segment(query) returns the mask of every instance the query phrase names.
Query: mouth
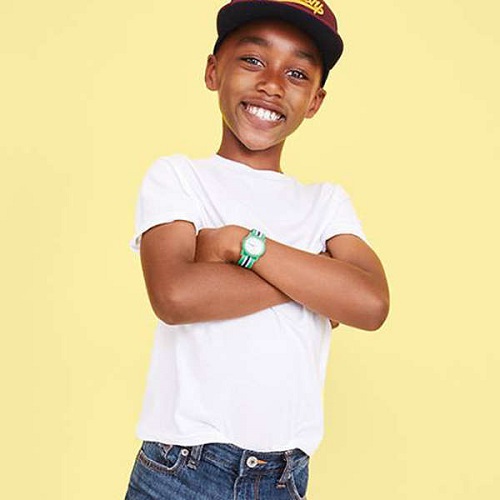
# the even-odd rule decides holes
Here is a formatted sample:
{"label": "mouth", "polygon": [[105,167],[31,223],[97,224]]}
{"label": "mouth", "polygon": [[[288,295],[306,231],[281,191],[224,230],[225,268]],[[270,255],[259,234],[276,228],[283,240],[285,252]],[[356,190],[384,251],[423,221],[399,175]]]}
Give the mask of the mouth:
{"label": "mouth", "polygon": [[271,109],[246,102],[242,102],[243,107],[246,112],[254,116],[263,121],[268,122],[275,122],[285,121],[286,119],[285,115],[282,114],[276,110]]}

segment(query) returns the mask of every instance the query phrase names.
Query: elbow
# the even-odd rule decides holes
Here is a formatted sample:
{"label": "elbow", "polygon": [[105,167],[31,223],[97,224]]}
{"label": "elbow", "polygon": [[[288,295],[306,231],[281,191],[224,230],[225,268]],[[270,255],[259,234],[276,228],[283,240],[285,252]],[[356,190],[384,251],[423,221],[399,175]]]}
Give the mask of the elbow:
{"label": "elbow", "polygon": [[174,325],[178,324],[174,318],[169,311],[167,313],[163,310],[160,314],[156,313],[156,316],[164,323],[170,325]]}
{"label": "elbow", "polygon": [[178,319],[180,315],[178,302],[174,301],[171,296],[163,295],[158,295],[150,297],[151,306],[157,318],[164,323],[171,325],[175,325],[179,324]]}
{"label": "elbow", "polygon": [[368,313],[366,316],[366,321],[362,328],[367,331],[374,331],[379,330],[386,320],[389,312],[389,299],[384,297],[379,297],[373,300],[371,305],[368,309]]}
{"label": "elbow", "polygon": [[333,316],[339,320],[343,324],[365,331],[375,331],[381,328],[387,318],[389,310],[389,302],[388,298],[376,296],[358,302],[354,308],[350,309],[349,316],[342,318],[340,314],[334,314]]}

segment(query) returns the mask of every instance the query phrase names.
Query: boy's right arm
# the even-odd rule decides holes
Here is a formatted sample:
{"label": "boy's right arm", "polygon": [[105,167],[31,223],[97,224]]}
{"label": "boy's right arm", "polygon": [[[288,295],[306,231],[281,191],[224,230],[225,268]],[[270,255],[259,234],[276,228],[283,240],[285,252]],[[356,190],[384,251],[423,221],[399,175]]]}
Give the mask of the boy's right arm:
{"label": "boy's right arm", "polygon": [[[196,244],[196,233],[192,223],[182,220],[175,221],[154,226],[142,234],[140,251],[142,267],[149,299],[156,316],[164,322],[173,325],[235,318],[251,314],[270,307],[291,301],[290,297],[254,273],[233,264],[222,262],[195,262]],[[181,276],[198,284],[191,290],[197,297],[189,297],[190,308],[185,308],[177,293],[176,284]]]}

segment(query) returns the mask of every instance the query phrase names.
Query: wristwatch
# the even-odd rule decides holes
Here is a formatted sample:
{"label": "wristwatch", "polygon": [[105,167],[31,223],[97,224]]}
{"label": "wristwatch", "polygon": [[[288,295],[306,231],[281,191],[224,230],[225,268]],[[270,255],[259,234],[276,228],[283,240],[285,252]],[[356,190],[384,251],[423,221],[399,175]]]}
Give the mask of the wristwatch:
{"label": "wristwatch", "polygon": [[256,229],[252,229],[242,241],[242,246],[239,260],[237,264],[250,270],[257,260],[265,253],[266,247],[266,242],[265,244],[266,237],[264,233]]}

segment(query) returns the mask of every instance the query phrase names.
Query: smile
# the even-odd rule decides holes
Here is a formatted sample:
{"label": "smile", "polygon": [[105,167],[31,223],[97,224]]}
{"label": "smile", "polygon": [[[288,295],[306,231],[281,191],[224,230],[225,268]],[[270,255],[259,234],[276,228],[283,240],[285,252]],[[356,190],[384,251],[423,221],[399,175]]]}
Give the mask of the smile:
{"label": "smile", "polygon": [[243,102],[244,109],[249,113],[264,121],[272,122],[285,121],[285,116],[281,114],[271,110]]}

